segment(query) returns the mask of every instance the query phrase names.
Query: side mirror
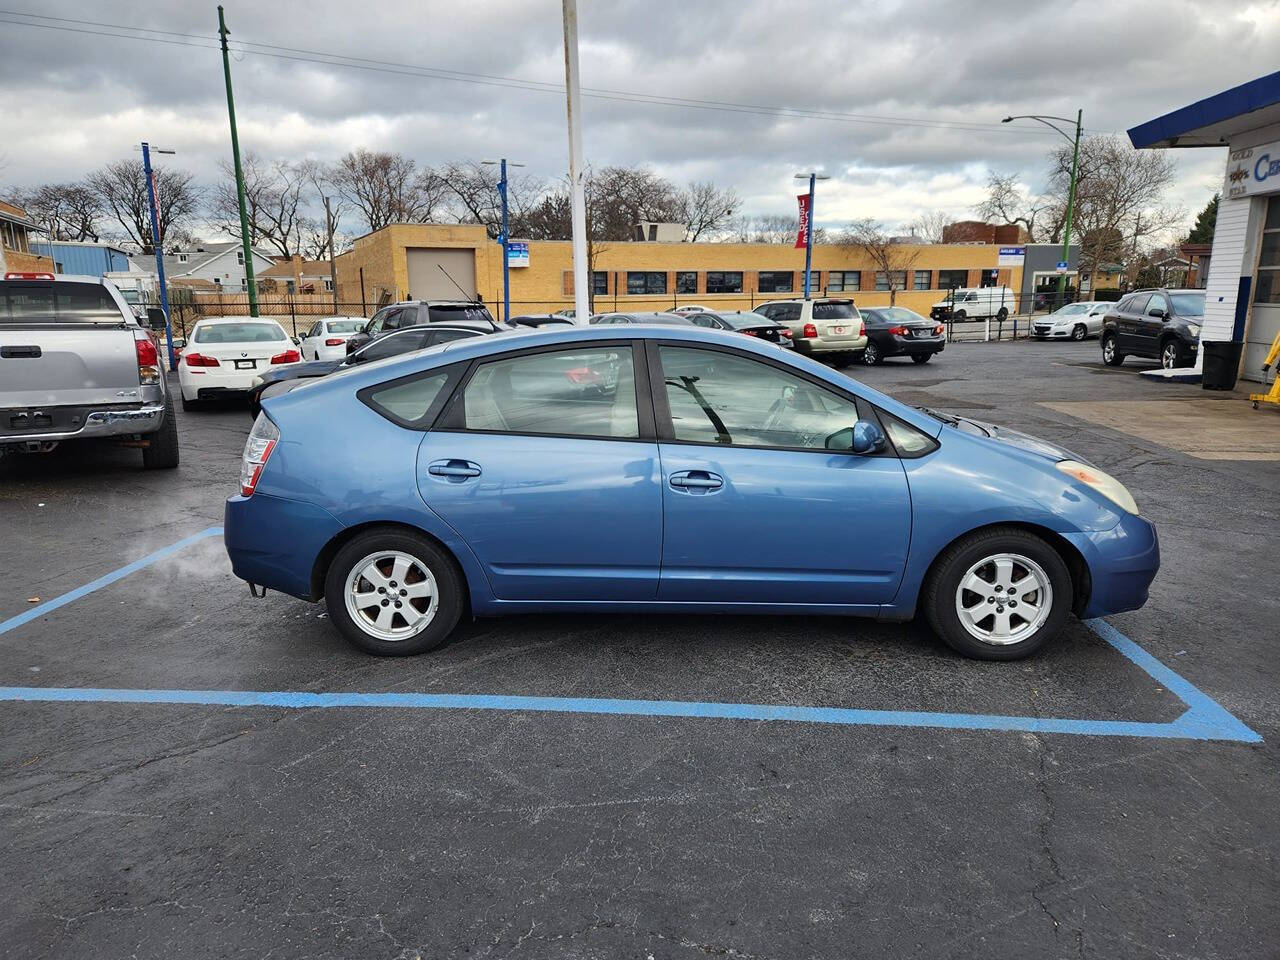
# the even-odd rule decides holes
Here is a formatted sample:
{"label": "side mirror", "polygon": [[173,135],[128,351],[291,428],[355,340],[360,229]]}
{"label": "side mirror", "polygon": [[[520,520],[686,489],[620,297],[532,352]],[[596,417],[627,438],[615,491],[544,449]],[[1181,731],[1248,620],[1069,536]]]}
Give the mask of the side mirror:
{"label": "side mirror", "polygon": [[291,338],[292,342],[296,345],[300,345],[300,341],[299,337],[295,336]]}
{"label": "side mirror", "polygon": [[163,310],[158,307],[150,307],[146,309],[146,315],[147,325],[154,330],[163,330],[165,327],[165,315]]}
{"label": "side mirror", "polygon": [[850,451],[859,454],[878,453],[887,447],[887,440],[879,425],[866,420],[860,420],[852,427],[843,429],[827,437],[825,444],[826,449]]}

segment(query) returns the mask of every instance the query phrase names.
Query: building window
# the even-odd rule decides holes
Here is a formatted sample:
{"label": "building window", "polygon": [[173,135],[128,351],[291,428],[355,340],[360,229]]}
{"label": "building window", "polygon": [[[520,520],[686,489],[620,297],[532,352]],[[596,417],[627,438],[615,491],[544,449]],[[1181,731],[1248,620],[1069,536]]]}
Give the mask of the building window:
{"label": "building window", "polygon": [[743,272],[708,271],[706,275],[706,293],[734,293],[739,294],[743,292]]}
{"label": "building window", "polygon": [[1280,304],[1280,197],[1273,196],[1269,199],[1262,237],[1254,296],[1254,303],[1273,304]]}
{"label": "building window", "polygon": [[828,292],[860,291],[860,271],[829,271],[827,288]]}
{"label": "building window", "polygon": [[331,277],[327,277],[323,279],[324,290],[327,292],[333,292],[333,281]]}
{"label": "building window", "polygon": [[794,275],[792,271],[759,271],[757,288],[759,292],[765,293],[778,292],[791,292],[793,289]]}
{"label": "building window", "polygon": [[875,277],[875,291],[886,292],[892,290],[903,290],[906,286],[906,271],[877,271]]}
{"label": "building window", "polygon": [[966,287],[968,283],[968,270],[938,270],[938,289],[945,290],[957,289]]}
{"label": "building window", "polygon": [[604,296],[608,294],[608,271],[592,271],[592,296]]}
{"label": "building window", "polygon": [[676,294],[698,294],[697,274],[696,271],[681,271],[676,273]]}
{"label": "building window", "polygon": [[285,280],[286,289],[286,293],[291,295],[295,293],[295,281],[291,279]]}
{"label": "building window", "polygon": [[627,295],[646,295],[665,294],[667,290],[667,274],[663,271],[628,271],[627,276]]}
{"label": "building window", "polygon": [[187,263],[189,258],[188,254],[180,253],[178,256],[178,261],[181,263]]}
{"label": "building window", "polygon": [[920,291],[926,291],[932,289],[931,282],[932,272],[929,270],[914,270],[914,289]]}
{"label": "building window", "polygon": [[243,250],[237,252],[236,256],[237,258],[237,265],[244,265],[245,262]]}

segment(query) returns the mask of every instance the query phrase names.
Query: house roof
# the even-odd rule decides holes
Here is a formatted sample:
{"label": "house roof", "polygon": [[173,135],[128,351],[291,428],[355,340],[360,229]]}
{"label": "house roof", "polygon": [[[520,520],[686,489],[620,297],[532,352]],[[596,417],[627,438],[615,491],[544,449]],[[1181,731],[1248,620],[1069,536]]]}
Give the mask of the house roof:
{"label": "house roof", "polygon": [[[186,276],[220,258],[241,248],[241,243],[232,241],[225,243],[199,244],[196,249],[190,251],[176,250],[164,254],[164,266],[166,278],[176,278]],[[144,273],[153,273],[155,268],[155,255],[136,255],[129,257],[130,261]],[[270,261],[270,257],[266,252],[254,247],[252,252],[263,259]],[[186,260],[180,259],[185,256]]]}
{"label": "house roof", "polygon": [[[306,277],[329,276],[330,266],[328,260],[302,260],[297,263],[299,275]],[[293,279],[295,262],[291,260],[282,260],[276,262],[273,266],[257,275],[263,278],[276,278]]]}
{"label": "house roof", "polygon": [[1280,70],[1206,98],[1129,129],[1128,135],[1135,148],[1224,146],[1234,136],[1249,130],[1280,122]]}

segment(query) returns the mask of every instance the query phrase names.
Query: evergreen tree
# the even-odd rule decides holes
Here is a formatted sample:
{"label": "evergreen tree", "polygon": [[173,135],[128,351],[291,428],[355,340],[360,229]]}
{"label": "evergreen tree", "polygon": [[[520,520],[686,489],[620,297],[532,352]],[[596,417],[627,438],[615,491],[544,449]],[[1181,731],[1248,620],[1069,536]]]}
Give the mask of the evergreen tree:
{"label": "evergreen tree", "polygon": [[1217,215],[1219,196],[1216,192],[1197,217],[1195,223],[1188,236],[1186,242],[1191,243],[1212,243]]}

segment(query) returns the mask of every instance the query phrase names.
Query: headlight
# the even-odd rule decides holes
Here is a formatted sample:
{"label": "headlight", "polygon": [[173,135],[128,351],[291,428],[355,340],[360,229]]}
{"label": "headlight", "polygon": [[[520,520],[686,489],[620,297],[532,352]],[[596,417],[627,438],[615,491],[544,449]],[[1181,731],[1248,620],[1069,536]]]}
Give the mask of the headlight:
{"label": "headlight", "polygon": [[1136,515],[1140,512],[1133,497],[1119,481],[1104,472],[1073,460],[1063,460],[1056,464],[1059,471],[1092,488],[1105,496],[1123,509]]}
{"label": "headlight", "polygon": [[1192,336],[1199,337],[1201,330],[1201,324],[1189,323],[1188,322],[1187,327]]}

